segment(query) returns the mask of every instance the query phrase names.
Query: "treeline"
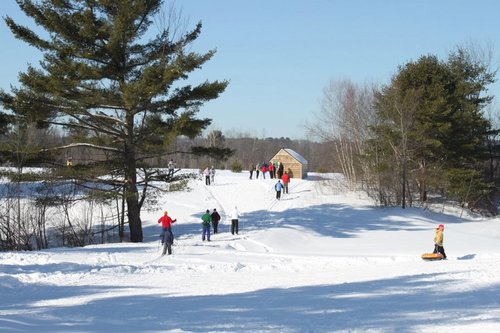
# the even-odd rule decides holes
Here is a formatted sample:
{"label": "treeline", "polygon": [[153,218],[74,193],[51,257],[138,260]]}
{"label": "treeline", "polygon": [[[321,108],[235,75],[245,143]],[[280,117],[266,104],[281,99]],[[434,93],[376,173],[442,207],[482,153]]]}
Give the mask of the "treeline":
{"label": "treeline", "polygon": [[[244,133],[231,133],[226,137],[220,130],[213,130],[205,136],[197,138],[193,140],[185,137],[177,138],[174,150],[177,153],[167,155],[156,161],[149,161],[158,166],[166,166],[170,159],[174,160],[178,168],[202,169],[207,166],[213,166],[219,169],[232,169],[238,166],[243,170],[248,170],[250,165],[254,166],[258,163],[267,162],[282,148],[289,148],[294,150],[303,156],[308,162],[309,171],[318,172],[341,172],[336,153],[334,154],[332,142],[316,142],[309,140],[295,140],[288,138],[257,138]],[[192,154],[184,154],[193,146],[200,146],[228,148],[232,150],[233,154],[227,159],[214,158],[209,156],[199,156]]]}
{"label": "treeline", "polygon": [[402,205],[426,204],[429,200],[444,199],[454,200],[469,208],[497,214],[498,196],[499,131],[495,124],[497,120],[490,111],[493,97],[487,94],[487,87],[494,82],[496,73],[490,70],[486,62],[472,49],[458,47],[444,61],[431,54],[401,66],[388,84],[382,86],[356,85],[349,81],[332,82],[325,90],[322,110],[308,127],[310,133],[326,142],[333,142],[343,172],[352,188],[362,188],[383,205]]}

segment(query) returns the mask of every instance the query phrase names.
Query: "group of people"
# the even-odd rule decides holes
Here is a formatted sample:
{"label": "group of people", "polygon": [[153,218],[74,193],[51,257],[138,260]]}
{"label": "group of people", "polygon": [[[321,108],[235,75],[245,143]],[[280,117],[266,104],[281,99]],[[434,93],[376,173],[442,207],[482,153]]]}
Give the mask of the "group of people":
{"label": "group of people", "polygon": [[258,179],[260,173],[265,180],[267,173],[271,179],[277,178],[280,179],[284,173],[284,165],[280,162],[275,161],[269,164],[265,162],[261,164],[257,163],[256,165],[250,164],[249,169],[250,175],[249,179],[253,179],[254,171],[256,179]]}
{"label": "group of people", "polygon": [[[212,213],[207,209],[205,213],[201,216],[202,232],[202,241],[206,240],[210,243],[211,231],[211,226],[213,229],[213,234],[219,234],[218,227],[221,217],[216,208],[214,208]],[[173,219],[169,216],[167,211],[164,211],[163,216],[158,219],[158,224],[161,223],[162,231],[160,236],[162,245],[166,241],[173,245],[174,237],[172,230],[172,224],[178,220]],[[230,216],[231,218],[231,232],[234,236],[234,234],[238,234],[239,230],[239,217],[241,215],[236,205],[231,212]]]}
{"label": "group of people", "polygon": [[[214,208],[212,213],[207,209],[205,213],[201,216],[202,232],[202,241],[206,240],[210,243],[211,229],[211,225],[213,228],[213,233],[218,234],[218,227],[221,217],[215,208]],[[173,219],[169,216],[167,211],[164,211],[163,216],[159,218],[158,223],[162,225],[161,239],[161,243],[168,242],[173,245],[174,237],[172,230],[172,224],[176,222],[178,219]],[[440,224],[435,230],[434,245],[433,253],[437,253],[441,254],[443,259],[447,259],[443,245],[444,237],[444,225]],[[240,213],[236,205],[230,214],[231,220],[231,234],[238,234],[239,228],[239,221]],[[279,199],[279,193],[277,188],[277,199]],[[276,185],[281,184],[279,180]]]}
{"label": "group of people", "polygon": [[[288,172],[284,172],[284,168],[282,162],[276,163],[258,165],[254,167],[250,165],[250,180],[253,176],[253,171],[256,171],[256,180],[259,176],[260,170],[264,179],[267,172],[269,173],[271,179],[276,177],[278,180],[274,186],[277,201],[281,199],[281,193],[288,193],[288,185],[290,181],[290,176]],[[218,227],[221,217],[214,207],[212,214],[208,209],[201,217],[202,231],[202,241],[210,241],[211,227],[213,228],[213,234],[218,234]],[[158,223],[161,223],[162,227],[161,238],[162,244],[166,241],[173,244],[174,238],[171,226],[178,220],[170,218],[165,210],[163,216],[159,218]],[[434,245],[433,253],[438,253],[442,255],[443,259],[447,259],[443,245],[444,224],[440,224],[435,230]],[[239,228],[239,221],[240,213],[236,205],[230,214],[231,220],[231,234],[238,234]],[[210,168],[206,167],[203,173],[205,178],[206,186],[214,183],[215,170],[213,166]],[[175,162],[171,160],[168,166],[169,174],[173,175],[175,166]]]}
{"label": "group of people", "polygon": [[203,174],[205,178],[205,184],[208,185],[214,184],[215,171],[214,166],[210,167],[206,167],[203,172]]}

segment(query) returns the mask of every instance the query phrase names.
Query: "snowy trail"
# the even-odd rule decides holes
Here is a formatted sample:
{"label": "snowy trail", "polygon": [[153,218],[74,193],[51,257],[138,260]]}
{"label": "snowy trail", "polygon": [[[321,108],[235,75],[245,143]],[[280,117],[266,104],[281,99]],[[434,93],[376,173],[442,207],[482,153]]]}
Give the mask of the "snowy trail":
{"label": "snowy trail", "polygon": [[[273,180],[249,180],[246,175],[219,171],[214,185],[208,186],[201,182],[192,182],[190,191],[170,194],[158,210],[144,217],[147,242],[98,245],[69,249],[54,249],[38,252],[0,252],[0,332],[32,332],[34,327],[40,332],[367,332],[442,332],[500,331],[500,302],[497,296],[500,291],[500,223],[497,219],[486,221],[472,217],[462,220],[451,214],[445,215],[417,209],[383,209],[375,207],[359,193],[351,193],[327,176],[319,175],[311,180],[291,180],[290,193],[277,202],[274,197]],[[242,212],[240,235],[232,235],[222,228],[209,244],[200,240],[199,216],[206,209],[219,208],[223,213],[236,204]],[[156,220],[164,208],[180,220],[174,227],[176,238],[173,256],[159,257]],[[445,245],[450,260],[438,262],[423,262],[419,255],[430,250],[435,224],[446,223]]]}

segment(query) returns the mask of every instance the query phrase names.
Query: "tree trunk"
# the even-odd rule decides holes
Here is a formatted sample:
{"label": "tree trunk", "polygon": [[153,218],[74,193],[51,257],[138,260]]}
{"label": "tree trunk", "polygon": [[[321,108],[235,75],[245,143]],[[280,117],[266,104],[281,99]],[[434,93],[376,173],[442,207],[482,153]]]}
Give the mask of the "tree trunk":
{"label": "tree trunk", "polygon": [[406,207],[406,184],[407,180],[406,173],[407,172],[406,168],[406,160],[403,161],[402,176],[402,208],[405,209]]}
{"label": "tree trunk", "polygon": [[140,210],[137,199],[137,191],[134,196],[134,194],[130,192],[127,198],[127,207],[128,209],[127,214],[129,222],[130,236],[130,242],[143,242],[142,222],[140,216]]}
{"label": "tree trunk", "polygon": [[[125,198],[127,206],[127,212],[130,234],[130,242],[143,242],[142,222],[140,216],[141,208],[139,202],[139,196],[137,186],[137,176],[136,153],[136,148],[133,140],[133,136],[129,134],[125,149],[126,168],[125,175],[126,183],[124,187],[125,193]],[[133,133],[133,115],[129,115],[127,119],[128,129],[128,133]]]}
{"label": "tree trunk", "polygon": [[421,172],[420,191],[420,200],[422,203],[427,201],[427,192],[426,188],[427,174],[427,167],[425,158],[422,162],[421,167],[422,172]]}
{"label": "tree trunk", "polygon": [[138,192],[136,184],[137,177],[136,172],[135,164],[135,160],[131,159],[128,160],[129,166],[127,172],[125,191],[125,198],[127,206],[127,215],[129,224],[130,234],[130,242],[143,242],[142,224],[140,216],[140,207],[138,197]]}

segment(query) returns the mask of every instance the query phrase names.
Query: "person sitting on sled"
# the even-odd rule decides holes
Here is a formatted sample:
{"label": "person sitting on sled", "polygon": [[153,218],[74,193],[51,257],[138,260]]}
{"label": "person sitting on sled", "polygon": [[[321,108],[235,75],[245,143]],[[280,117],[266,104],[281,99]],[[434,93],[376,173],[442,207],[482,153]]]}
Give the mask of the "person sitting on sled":
{"label": "person sitting on sled", "polygon": [[443,234],[444,230],[444,226],[445,225],[441,224],[436,228],[434,240],[435,246],[433,253],[438,253],[442,255],[444,260],[445,258],[446,260],[446,255],[444,250],[443,243],[444,236]]}
{"label": "person sitting on sled", "polygon": [[171,224],[175,223],[177,221],[176,219],[172,220],[168,215],[168,211],[164,211],[164,215],[163,216],[159,218],[158,223],[162,223],[162,228],[161,239],[162,245],[164,242],[164,237],[166,232],[170,233],[168,238],[171,243],[173,243],[173,234],[171,228]]}

